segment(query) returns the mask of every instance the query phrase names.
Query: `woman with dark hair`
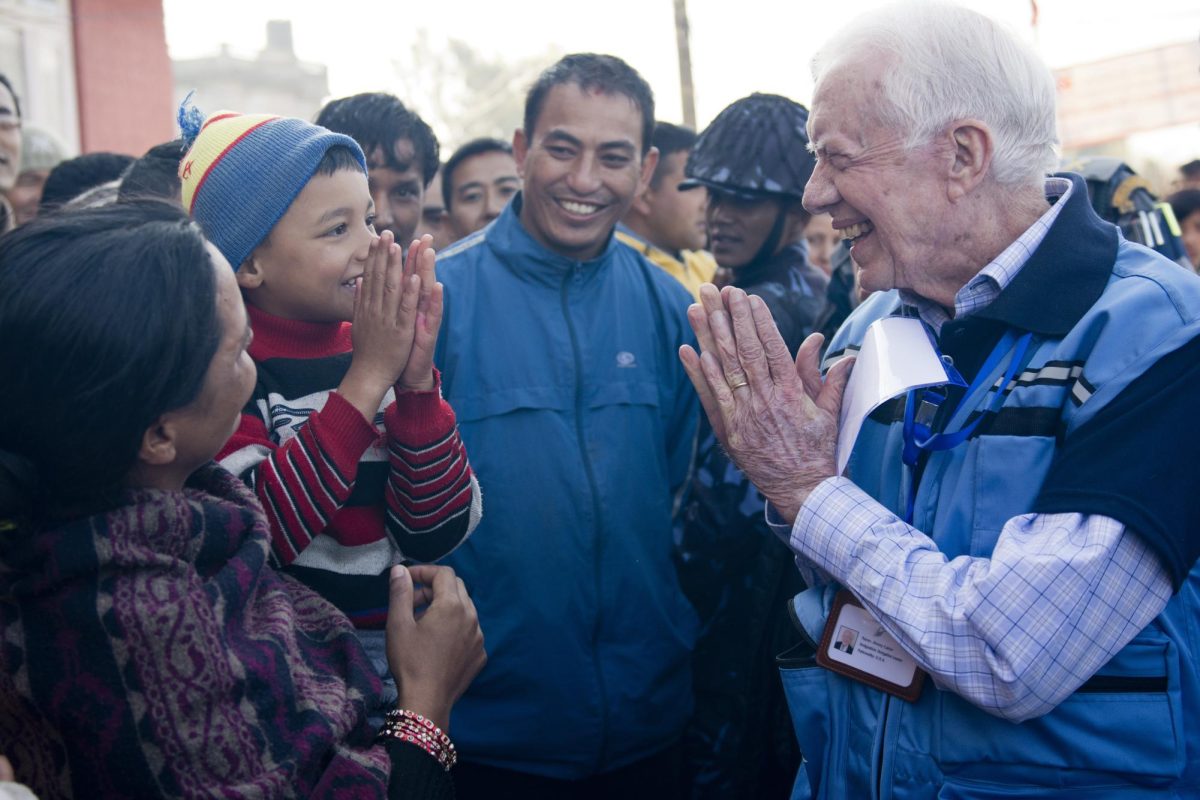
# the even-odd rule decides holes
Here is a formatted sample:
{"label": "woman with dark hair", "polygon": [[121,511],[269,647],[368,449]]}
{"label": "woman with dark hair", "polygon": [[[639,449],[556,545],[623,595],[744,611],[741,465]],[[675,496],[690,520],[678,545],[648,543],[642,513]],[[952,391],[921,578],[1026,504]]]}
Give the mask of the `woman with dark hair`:
{"label": "woman with dark hair", "polygon": [[442,567],[394,568],[387,630],[389,663],[400,688],[400,705],[377,740],[365,719],[380,685],[347,620],[334,606],[268,566],[268,525],[253,492],[210,460],[234,429],[255,382],[247,319],[231,268],[178,207],[164,203],[135,203],[35,220],[0,240],[0,596],[0,751],[11,759],[17,778],[46,798],[67,796],[452,797],[453,746],[436,728],[485,661],[474,607],[453,571]]}

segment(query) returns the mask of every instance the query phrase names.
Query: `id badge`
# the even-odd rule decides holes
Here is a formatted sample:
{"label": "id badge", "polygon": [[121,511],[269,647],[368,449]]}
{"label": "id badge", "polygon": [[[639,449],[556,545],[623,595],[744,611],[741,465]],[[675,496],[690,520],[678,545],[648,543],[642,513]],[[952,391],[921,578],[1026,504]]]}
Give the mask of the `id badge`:
{"label": "id badge", "polygon": [[916,662],[858,601],[849,590],[842,589],[837,593],[816,654],[816,664],[840,674],[888,693],[908,702],[915,702],[920,695],[926,673],[917,666]]}

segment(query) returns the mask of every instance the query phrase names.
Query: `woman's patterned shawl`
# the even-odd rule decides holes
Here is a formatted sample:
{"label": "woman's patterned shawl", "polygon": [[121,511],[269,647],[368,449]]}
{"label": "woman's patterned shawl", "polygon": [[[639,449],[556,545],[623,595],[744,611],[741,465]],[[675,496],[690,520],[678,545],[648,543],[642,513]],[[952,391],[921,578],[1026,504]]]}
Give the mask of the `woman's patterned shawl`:
{"label": "woman's patterned shawl", "polygon": [[312,591],[267,566],[268,528],[257,500],[237,478],[212,464],[196,473],[182,492],[140,490],[129,493],[124,506],[38,533],[0,532],[0,751],[12,759],[18,777],[47,800],[56,797],[383,797],[390,763],[383,749],[373,746],[365,712],[380,687],[346,617]]}

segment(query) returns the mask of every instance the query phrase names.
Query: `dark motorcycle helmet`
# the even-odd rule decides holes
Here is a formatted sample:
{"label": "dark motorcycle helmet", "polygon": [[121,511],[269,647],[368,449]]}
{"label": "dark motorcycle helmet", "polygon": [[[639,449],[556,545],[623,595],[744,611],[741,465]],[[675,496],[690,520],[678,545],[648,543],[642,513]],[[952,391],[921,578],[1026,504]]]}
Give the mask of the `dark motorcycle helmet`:
{"label": "dark motorcycle helmet", "polygon": [[702,132],[689,154],[685,168],[685,179],[678,188],[685,189],[703,186],[749,199],[778,196],[800,199],[815,166],[815,158],[807,149],[809,141],[806,130],[808,111],[803,105],[780,95],[756,93],[728,105]]}

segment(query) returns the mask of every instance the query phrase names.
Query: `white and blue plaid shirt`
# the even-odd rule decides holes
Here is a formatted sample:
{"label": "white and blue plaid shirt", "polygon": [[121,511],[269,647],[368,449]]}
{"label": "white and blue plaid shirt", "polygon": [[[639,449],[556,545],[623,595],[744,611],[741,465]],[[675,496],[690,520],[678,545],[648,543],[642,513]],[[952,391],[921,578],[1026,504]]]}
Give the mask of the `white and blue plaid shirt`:
{"label": "white and blue plaid shirt", "polygon": [[[1105,516],[1074,514],[1023,514],[1007,521],[990,558],[959,557],[949,561],[928,536],[898,518],[846,478],[827,478],[811,493],[790,529],[768,510],[768,521],[797,555],[797,565],[811,586],[834,580],[850,589],[944,690],[953,691],[988,712],[1017,722],[1049,712],[1079,687],[1165,608],[1172,594],[1172,580],[1154,552],[1136,535],[1127,535],[1123,524]],[[1046,196],[1060,198],[1028,230],[962,288],[955,297],[955,316],[962,317],[984,308],[1010,283],[1043,239],[1073,188],[1069,180],[1052,178],[1046,182]],[[936,331],[950,318],[944,309],[915,295],[901,294]]]}

